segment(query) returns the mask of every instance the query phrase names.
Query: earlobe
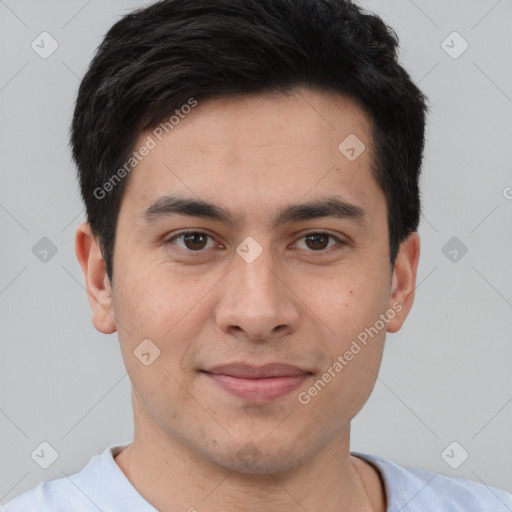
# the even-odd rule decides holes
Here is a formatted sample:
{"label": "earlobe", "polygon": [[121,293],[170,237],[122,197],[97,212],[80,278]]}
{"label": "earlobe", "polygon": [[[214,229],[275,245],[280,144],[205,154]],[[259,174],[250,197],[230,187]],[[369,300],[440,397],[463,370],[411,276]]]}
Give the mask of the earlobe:
{"label": "earlobe", "polygon": [[96,239],[92,233],[90,226],[86,221],[78,226],[76,231],[75,244],[75,253],[82,269],[89,301],[93,315],[93,324],[96,329],[102,333],[109,334],[116,331],[116,327],[113,309],[113,298],[111,285],[107,275],[105,262],[103,259],[100,247]]}
{"label": "earlobe", "polygon": [[389,307],[396,312],[395,316],[388,322],[387,328],[387,332],[397,332],[402,326],[413,304],[416,285],[416,277],[420,251],[420,240],[418,232],[413,232],[402,242],[396,259],[391,283]]}

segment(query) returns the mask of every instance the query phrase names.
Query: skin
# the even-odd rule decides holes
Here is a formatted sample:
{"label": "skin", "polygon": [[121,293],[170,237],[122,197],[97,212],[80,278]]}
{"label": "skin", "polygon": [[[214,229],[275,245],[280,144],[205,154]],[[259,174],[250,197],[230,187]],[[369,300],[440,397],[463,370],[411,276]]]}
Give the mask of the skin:
{"label": "skin", "polygon": [[[381,363],[386,333],[399,331],[413,304],[420,244],[418,233],[412,233],[402,244],[391,273],[385,198],[371,173],[371,122],[355,102],[339,94],[302,88],[287,95],[270,94],[227,98],[201,103],[152,149],[129,177],[120,208],[115,246],[113,283],[108,280],[98,243],[86,222],[76,232],[76,253],[84,273],[95,328],[103,333],[118,332],[123,358],[131,380],[135,427],[134,441],[114,459],[137,490],[155,507],[164,512],[189,510],[208,511],[386,511],[386,498],[379,474],[371,465],[350,454],[350,422],[370,397]],[[258,366],[271,362],[285,362],[313,372],[300,387],[282,397],[257,404],[224,391],[198,370],[239,360]],[[292,203],[302,203],[335,195],[365,209],[365,224],[349,218],[322,217],[271,228],[277,209]],[[157,198],[171,193],[212,202],[230,211],[237,221],[233,227],[216,220],[180,215],[168,216],[146,224],[141,215]],[[297,400],[298,392],[308,390],[364,330],[395,304],[402,308],[306,406]],[[367,149],[352,163],[337,148],[349,134],[356,134]],[[263,250],[253,263],[247,263],[235,250],[248,235],[254,238]],[[134,354],[135,348],[148,338],[160,349],[160,355],[147,367]],[[236,455],[248,442],[255,446],[260,459],[248,465]],[[211,237],[193,240],[169,239],[184,228],[204,232]],[[336,246],[337,239],[322,239],[316,246],[304,235],[326,231],[346,243]],[[139,135],[139,148],[150,132]]]}

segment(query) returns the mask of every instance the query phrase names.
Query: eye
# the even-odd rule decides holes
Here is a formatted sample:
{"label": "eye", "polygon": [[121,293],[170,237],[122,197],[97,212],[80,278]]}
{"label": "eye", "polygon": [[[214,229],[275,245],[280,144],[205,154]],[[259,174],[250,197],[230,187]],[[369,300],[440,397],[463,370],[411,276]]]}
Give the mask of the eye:
{"label": "eye", "polygon": [[170,238],[166,243],[173,243],[177,240],[181,240],[184,244],[175,244],[180,248],[185,250],[198,252],[206,248],[210,248],[214,246],[214,244],[207,247],[208,239],[214,240],[211,236],[203,232],[197,231],[185,231],[177,234]]}
{"label": "eye", "polygon": [[[213,237],[204,232],[198,231],[184,231],[176,234],[166,241],[166,244],[174,244],[184,251],[193,252],[202,252],[203,250],[215,247],[215,242]],[[313,232],[303,236],[295,243],[295,247],[315,252],[324,252],[338,245],[334,250],[341,248],[346,243],[337,237],[329,233],[323,232]],[[302,247],[299,245],[304,242]]]}
{"label": "eye", "polygon": [[[306,248],[317,252],[326,250],[331,248],[337,244],[341,246],[344,245],[344,242],[330,233],[318,232],[314,233],[310,233],[303,236],[300,240],[304,240]],[[330,238],[333,243],[329,245]],[[305,248],[303,247],[297,247],[300,248]]]}

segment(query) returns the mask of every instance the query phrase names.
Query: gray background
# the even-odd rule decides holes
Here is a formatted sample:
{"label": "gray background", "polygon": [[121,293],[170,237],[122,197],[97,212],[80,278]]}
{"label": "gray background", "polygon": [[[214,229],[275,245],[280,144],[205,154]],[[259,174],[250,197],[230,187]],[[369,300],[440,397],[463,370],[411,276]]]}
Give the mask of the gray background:
{"label": "gray background", "polygon": [[[381,15],[400,35],[402,62],[430,99],[431,110],[422,183],[424,210],[420,231],[422,245],[415,305],[401,332],[388,336],[381,373],[370,399],[352,425],[352,450],[382,455],[402,465],[421,467],[445,474],[467,478],[512,491],[512,338],[512,173],[509,153],[512,142],[512,0],[368,0],[360,3]],[[130,385],[121,357],[116,335],[105,336],[94,330],[81,272],[74,254],[74,228],[84,217],[67,141],[68,128],[79,82],[105,32],[119,17],[142,2],[114,0],[78,0],[58,1],[0,0],[0,122],[1,160],[0,221],[2,240],[0,275],[1,341],[0,374],[0,504],[43,481],[75,473],[108,445],[132,440]],[[40,468],[29,455],[45,440],[58,451],[58,459],[47,469]],[[42,59],[30,45],[45,30],[60,44],[50,58]],[[441,43],[455,30],[469,43],[469,48],[456,59],[447,54]],[[470,454],[467,460],[455,470],[440,455],[454,440]],[[31,250],[42,237],[48,237],[58,250],[43,263]],[[455,262],[443,253],[443,247],[455,236],[469,249],[463,257],[459,246]],[[446,40],[452,53],[462,49],[460,38]],[[450,460],[459,461],[462,448],[456,447]]]}

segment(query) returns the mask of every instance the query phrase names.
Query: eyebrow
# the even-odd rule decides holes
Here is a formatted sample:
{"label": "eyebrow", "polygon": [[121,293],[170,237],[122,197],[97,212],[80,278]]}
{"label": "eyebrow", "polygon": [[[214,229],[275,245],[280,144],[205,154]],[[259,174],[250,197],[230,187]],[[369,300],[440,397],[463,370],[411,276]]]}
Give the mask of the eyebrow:
{"label": "eyebrow", "polygon": [[[332,217],[352,220],[361,225],[369,223],[366,211],[361,207],[336,196],[304,203],[287,205],[279,209],[273,223],[273,228],[289,223],[325,217]],[[219,221],[231,227],[235,227],[236,219],[229,211],[222,207],[213,203],[197,199],[187,198],[175,195],[167,195],[159,198],[146,209],[141,216],[145,224],[150,224],[160,219],[176,215],[183,215]]]}

